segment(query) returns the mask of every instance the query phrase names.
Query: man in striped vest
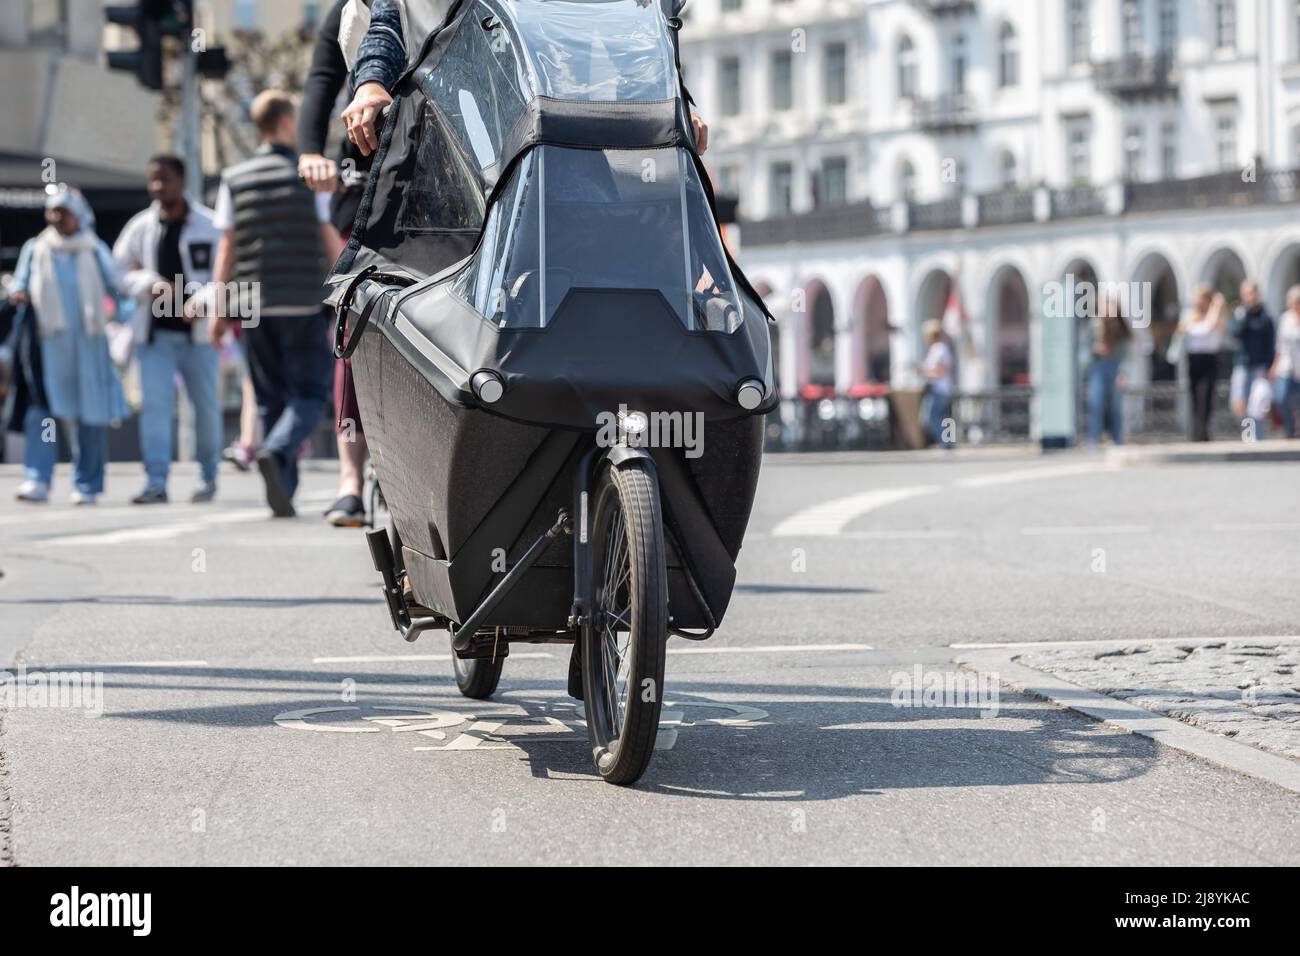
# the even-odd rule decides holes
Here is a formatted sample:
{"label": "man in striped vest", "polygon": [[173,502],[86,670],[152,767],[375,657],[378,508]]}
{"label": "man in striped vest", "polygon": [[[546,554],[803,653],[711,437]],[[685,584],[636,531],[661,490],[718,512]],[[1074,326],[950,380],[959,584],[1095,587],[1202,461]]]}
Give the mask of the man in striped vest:
{"label": "man in striped vest", "polygon": [[293,517],[292,498],[298,482],[297,451],[319,423],[330,397],[332,365],[328,341],[328,315],[323,305],[325,273],[342,244],[329,219],[329,193],[314,193],[300,178],[297,168],[298,107],[289,94],[269,89],[255,97],[250,114],[263,142],[251,158],[224,171],[213,222],[221,234],[213,277],[221,291],[218,316],[212,324],[213,341],[218,344],[232,320],[239,321],[266,439],[254,457],[266,486],[267,501],[276,517]]}

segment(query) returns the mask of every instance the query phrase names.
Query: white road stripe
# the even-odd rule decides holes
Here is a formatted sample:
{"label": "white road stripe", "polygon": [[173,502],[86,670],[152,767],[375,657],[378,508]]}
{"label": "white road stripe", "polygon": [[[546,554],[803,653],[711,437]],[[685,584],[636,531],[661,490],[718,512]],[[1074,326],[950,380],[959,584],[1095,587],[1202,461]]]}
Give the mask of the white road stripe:
{"label": "white road stripe", "polygon": [[1089,462],[1051,466],[1032,467],[959,479],[953,482],[954,487],[965,488],[982,488],[1042,479],[1080,475],[1115,469],[1102,463]]}
{"label": "white road stripe", "polygon": [[1137,636],[1128,638],[1052,641],[954,643],[947,646],[954,649],[1004,649],[1027,648],[1066,648],[1076,646],[1105,646],[1143,644],[1171,645],[1228,642],[1291,642],[1300,641],[1300,635],[1280,635],[1276,636],[1207,636],[1168,638],[1142,638]]}
{"label": "white road stripe", "polygon": [[1275,523],[1235,523],[1217,524],[1213,526],[1213,530],[1217,532],[1295,532],[1300,531],[1300,523],[1288,523],[1279,522]]}
{"label": "white road stripe", "polygon": [[[452,654],[414,655],[383,655],[313,658],[312,664],[398,663],[417,662],[444,662],[452,660]],[[548,652],[511,652],[507,659],[531,659],[550,658],[555,656]]]}
{"label": "white road stripe", "polygon": [[1077,526],[1033,527],[1021,528],[1020,533],[1026,536],[1053,536],[1117,534],[1141,534],[1150,532],[1149,527],[1138,525],[1114,525],[1110,526]]}
{"label": "white road stripe", "polygon": [[770,653],[810,653],[848,651],[869,651],[874,649],[868,644],[845,643],[840,644],[775,645],[757,646],[680,647],[667,649],[667,654],[672,655]]}
{"label": "white road stripe", "polygon": [[[857,643],[836,644],[692,647],[669,648],[666,654],[673,655],[772,653],[812,653],[873,650],[873,646]],[[341,664],[407,662],[440,662],[452,660],[450,654],[428,655],[385,655],[313,658],[313,664]],[[512,652],[509,659],[526,659],[549,658],[555,656],[547,652],[532,652],[516,653]]]}
{"label": "white road stripe", "polygon": [[269,520],[267,511],[263,509],[248,510],[215,514],[192,520],[141,527],[111,530],[59,537],[40,542],[44,544],[67,546],[109,545],[145,541],[164,540],[187,534],[192,534],[217,525]]}
{"label": "white road stripe", "polygon": [[929,485],[895,488],[879,489],[829,501],[798,512],[779,523],[771,532],[776,537],[837,535],[851,522],[876,509],[911,498],[935,493],[939,490],[938,486]]}
{"label": "white road stripe", "polygon": [[[938,492],[941,486],[918,486],[879,489],[836,499],[800,511],[780,522],[770,534],[775,537],[840,535],[847,525],[872,511],[908,499]],[[1114,468],[1101,462],[1086,462],[1061,465],[1032,467],[958,479],[950,486],[958,488],[983,488],[1036,480],[1090,474]]]}
{"label": "white road stripe", "polygon": [[118,668],[147,668],[202,667],[206,668],[213,666],[204,660],[180,660],[178,661],[136,661],[114,662],[98,662],[79,664],[73,669]]}

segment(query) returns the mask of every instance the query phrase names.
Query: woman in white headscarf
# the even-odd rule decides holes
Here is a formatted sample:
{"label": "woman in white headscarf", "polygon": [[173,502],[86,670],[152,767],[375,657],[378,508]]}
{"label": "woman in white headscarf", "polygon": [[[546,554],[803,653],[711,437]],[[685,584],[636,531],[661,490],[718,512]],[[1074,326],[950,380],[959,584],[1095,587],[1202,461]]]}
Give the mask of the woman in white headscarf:
{"label": "woman in white headscarf", "polygon": [[105,332],[111,309],[115,314],[119,282],[109,247],[94,234],[94,214],[79,190],[61,187],[48,196],[45,211],[47,227],[22,247],[9,300],[29,307],[29,320],[34,320],[39,338],[45,402],[29,405],[24,421],[26,478],[16,494],[20,501],[47,502],[57,456],[54,421],[61,418],[75,427],[73,504],[93,504],[103,490],[107,453],[107,426],[121,421],[130,413],[110,355]]}

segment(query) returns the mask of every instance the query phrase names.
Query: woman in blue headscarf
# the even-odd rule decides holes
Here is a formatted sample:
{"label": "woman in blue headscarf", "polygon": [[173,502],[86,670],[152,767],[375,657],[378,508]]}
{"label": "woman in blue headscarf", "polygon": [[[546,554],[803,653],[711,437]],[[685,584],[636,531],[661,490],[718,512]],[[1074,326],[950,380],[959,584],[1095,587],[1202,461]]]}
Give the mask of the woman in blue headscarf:
{"label": "woman in blue headscarf", "polygon": [[34,322],[40,346],[43,391],[27,408],[23,426],[26,437],[25,480],[16,493],[20,501],[47,502],[57,456],[54,421],[59,418],[75,424],[74,489],[71,498],[74,504],[93,504],[103,490],[107,453],[107,426],[121,421],[130,413],[110,355],[105,332],[111,306],[115,314],[120,285],[109,247],[94,234],[94,214],[79,190],[61,187],[47,198],[45,212],[47,227],[22,247],[9,301],[26,308],[26,321]]}

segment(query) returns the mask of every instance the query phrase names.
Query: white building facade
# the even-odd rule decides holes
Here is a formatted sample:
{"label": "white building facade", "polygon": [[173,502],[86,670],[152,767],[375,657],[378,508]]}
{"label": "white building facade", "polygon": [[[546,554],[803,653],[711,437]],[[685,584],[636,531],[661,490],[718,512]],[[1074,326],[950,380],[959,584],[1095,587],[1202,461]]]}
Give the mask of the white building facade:
{"label": "white building facade", "polygon": [[1258,278],[1274,311],[1300,271],[1300,0],[691,0],[681,37],[687,83],[712,132],[706,160],[719,193],[739,196],[741,262],[779,320],[782,390],[789,398],[816,388],[849,395],[872,383],[915,384],[921,323],[957,303],[964,314],[961,384],[967,392],[1043,384],[1043,304],[1060,282],[1146,284],[1151,314],[1132,316],[1139,337],[1128,375],[1136,387],[1177,378],[1164,353],[1173,325],[1202,280],[1229,291],[1245,276]]}

